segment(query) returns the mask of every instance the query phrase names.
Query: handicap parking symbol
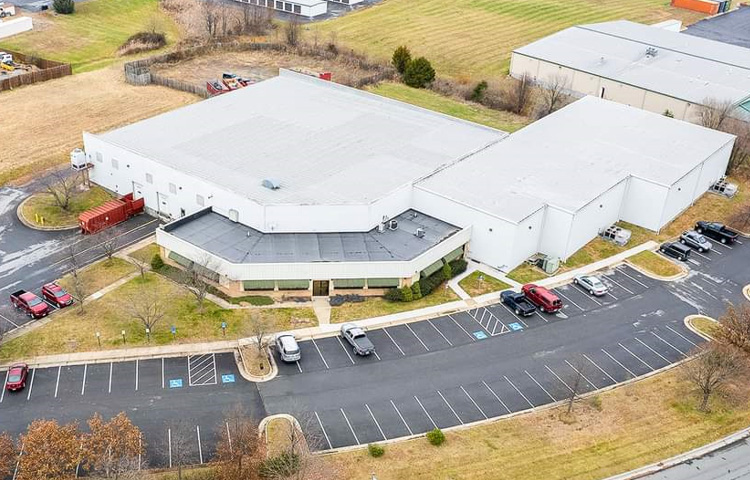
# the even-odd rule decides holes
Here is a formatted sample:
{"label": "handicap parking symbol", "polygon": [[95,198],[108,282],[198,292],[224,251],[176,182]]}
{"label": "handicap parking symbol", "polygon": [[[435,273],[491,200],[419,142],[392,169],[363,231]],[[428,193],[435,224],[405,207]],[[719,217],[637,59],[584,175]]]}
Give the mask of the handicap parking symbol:
{"label": "handicap parking symbol", "polygon": [[514,331],[518,331],[523,329],[523,328],[518,322],[514,322],[507,325]]}
{"label": "handicap parking symbol", "polygon": [[223,374],[221,375],[222,383],[234,383],[235,381],[235,375],[233,374]]}
{"label": "handicap parking symbol", "polygon": [[473,331],[473,336],[478,340],[486,339],[487,337],[487,336],[484,331],[475,331],[474,333]]}
{"label": "handicap parking symbol", "polygon": [[179,379],[170,379],[169,382],[169,388],[182,388],[183,384],[183,382],[181,378]]}

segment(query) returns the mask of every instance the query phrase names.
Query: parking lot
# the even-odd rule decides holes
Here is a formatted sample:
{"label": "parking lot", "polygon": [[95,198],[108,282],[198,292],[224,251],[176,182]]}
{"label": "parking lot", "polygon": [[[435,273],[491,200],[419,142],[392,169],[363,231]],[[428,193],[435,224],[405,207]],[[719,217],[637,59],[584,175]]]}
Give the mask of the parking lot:
{"label": "parking lot", "polygon": [[[198,464],[209,460],[214,451],[218,431],[225,413],[236,405],[242,405],[252,417],[258,420],[265,415],[254,384],[245,381],[239,374],[233,353],[223,353],[122,362],[37,368],[29,371],[26,388],[18,392],[7,392],[4,387],[0,397],[0,430],[15,434],[23,432],[33,418],[56,418],[64,422],[76,420],[83,424],[96,411],[108,418],[123,410],[143,431],[150,465],[165,466],[170,464],[170,436],[173,443],[179,440],[187,451],[190,462]],[[2,371],[0,378],[4,384],[7,373]]]}

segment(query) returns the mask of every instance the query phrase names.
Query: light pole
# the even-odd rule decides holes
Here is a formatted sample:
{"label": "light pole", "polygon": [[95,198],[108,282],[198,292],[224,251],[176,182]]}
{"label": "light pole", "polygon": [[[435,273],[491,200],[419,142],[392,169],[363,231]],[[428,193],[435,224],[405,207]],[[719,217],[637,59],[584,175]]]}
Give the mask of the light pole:
{"label": "light pole", "polygon": [[126,342],[126,332],[127,331],[123,330],[121,332],[123,343],[124,345]]}
{"label": "light pole", "polygon": [[226,332],[227,324],[226,322],[222,322],[221,325],[222,330],[224,338],[226,336]]}
{"label": "light pole", "polygon": [[176,338],[176,327],[177,326],[173,325],[171,327],[171,331],[174,341]]}
{"label": "light pole", "polygon": [[97,331],[96,334],[96,336],[98,343],[99,348],[101,348],[101,335],[99,331]]}
{"label": "light pole", "polygon": [[150,343],[150,328],[147,327],[145,330],[147,337],[147,343]]}

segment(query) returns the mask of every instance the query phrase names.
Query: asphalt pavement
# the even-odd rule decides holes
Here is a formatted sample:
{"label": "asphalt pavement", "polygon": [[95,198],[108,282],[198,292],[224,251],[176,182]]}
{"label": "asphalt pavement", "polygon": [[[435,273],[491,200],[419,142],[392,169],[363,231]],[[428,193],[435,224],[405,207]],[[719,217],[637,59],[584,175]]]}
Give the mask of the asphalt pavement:
{"label": "asphalt pavement", "polygon": [[641,478],[645,480],[736,480],[750,478],[750,442],[747,438],[722,448],[702,457]]}

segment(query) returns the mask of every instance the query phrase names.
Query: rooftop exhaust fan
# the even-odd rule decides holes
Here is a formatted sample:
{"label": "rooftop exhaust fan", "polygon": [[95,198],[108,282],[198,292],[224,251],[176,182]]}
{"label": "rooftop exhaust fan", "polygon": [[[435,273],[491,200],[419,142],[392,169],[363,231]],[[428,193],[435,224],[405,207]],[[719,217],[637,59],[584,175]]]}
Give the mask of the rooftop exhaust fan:
{"label": "rooftop exhaust fan", "polygon": [[394,219],[389,221],[388,226],[389,230],[397,230],[398,226],[398,221]]}
{"label": "rooftop exhaust fan", "polygon": [[270,178],[269,178],[262,180],[262,186],[271,190],[276,190],[280,188],[281,186],[280,182],[278,180]]}
{"label": "rooftop exhaust fan", "polygon": [[649,57],[655,57],[658,53],[658,49],[654,47],[648,47],[646,50],[646,56]]}
{"label": "rooftop exhaust fan", "polygon": [[425,234],[425,230],[422,228],[417,228],[417,229],[414,235],[418,238],[424,238]]}

